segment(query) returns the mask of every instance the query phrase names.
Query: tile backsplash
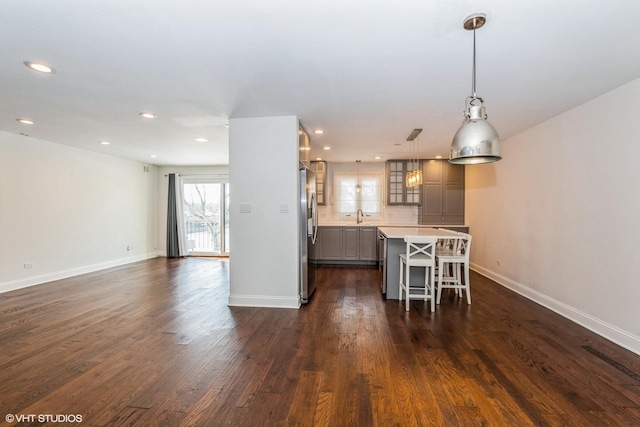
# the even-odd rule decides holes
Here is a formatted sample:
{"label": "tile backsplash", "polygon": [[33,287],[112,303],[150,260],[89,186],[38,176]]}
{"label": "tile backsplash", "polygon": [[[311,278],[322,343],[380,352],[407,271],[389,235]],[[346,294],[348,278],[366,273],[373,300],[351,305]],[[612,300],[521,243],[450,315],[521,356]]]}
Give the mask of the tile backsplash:
{"label": "tile backsplash", "polygon": [[[418,225],[418,206],[384,206],[383,211],[383,215],[380,217],[366,217],[363,223],[397,225]],[[331,206],[318,206],[318,215],[319,225],[326,225],[339,222],[350,221],[350,217],[345,217],[335,216]]]}
{"label": "tile backsplash", "polygon": [[385,222],[394,225],[418,225],[418,206],[386,206],[384,210],[384,215],[386,218]]}

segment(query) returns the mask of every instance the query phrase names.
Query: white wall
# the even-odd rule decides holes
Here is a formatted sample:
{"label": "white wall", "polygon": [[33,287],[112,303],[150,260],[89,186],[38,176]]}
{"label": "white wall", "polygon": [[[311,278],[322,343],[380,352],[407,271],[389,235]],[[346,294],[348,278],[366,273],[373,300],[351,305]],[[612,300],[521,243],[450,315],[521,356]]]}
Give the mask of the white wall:
{"label": "white wall", "polygon": [[204,176],[219,179],[228,179],[229,169],[228,165],[223,165],[215,166],[162,166],[158,167],[158,181],[157,194],[159,195],[157,207],[158,219],[157,239],[158,245],[158,250],[157,254],[160,256],[166,256],[167,217],[168,201],[168,174],[172,173],[184,176]]}
{"label": "white wall", "polygon": [[[298,120],[296,116],[231,119],[229,128],[230,134],[230,288],[229,305],[299,308],[298,237]],[[240,204],[251,204],[251,213],[240,213]],[[284,204],[288,205],[289,213],[280,213],[280,207]]]}
{"label": "white wall", "polygon": [[471,258],[474,269],[564,315],[640,355],[640,288],[639,284],[640,270],[640,197],[638,189],[638,159],[640,155],[640,121],[637,117],[637,100],[640,96],[640,78],[503,142],[503,160],[495,164],[466,166],[466,220],[474,237]]}
{"label": "white wall", "polygon": [[[0,292],[6,291],[122,264],[155,256],[157,228],[156,211],[157,202],[156,189],[157,172],[155,167],[149,166],[149,172],[145,172],[143,164],[72,147],[47,142],[0,131]],[[32,263],[33,268],[25,269],[24,263]]]}

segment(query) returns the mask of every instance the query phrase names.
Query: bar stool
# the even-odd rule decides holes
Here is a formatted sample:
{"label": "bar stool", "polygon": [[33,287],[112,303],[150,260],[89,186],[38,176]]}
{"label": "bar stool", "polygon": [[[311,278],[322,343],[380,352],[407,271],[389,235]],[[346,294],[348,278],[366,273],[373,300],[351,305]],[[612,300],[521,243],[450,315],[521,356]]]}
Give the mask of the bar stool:
{"label": "bar stool", "polygon": [[[461,297],[464,290],[466,292],[467,302],[471,305],[469,271],[469,258],[471,247],[472,236],[465,233],[458,233],[458,236],[450,238],[452,243],[450,247],[437,253],[438,284],[437,297],[437,303],[440,304],[441,298],[441,293],[443,288],[455,289],[457,295],[459,291]],[[462,270],[464,271],[464,279],[463,281]]]}
{"label": "bar stool", "polygon": [[[406,252],[400,255],[399,284],[399,300],[403,301],[403,290],[405,294],[406,305],[405,310],[409,311],[410,298],[419,298],[425,301],[430,299],[431,303],[431,311],[435,312],[435,249],[437,238],[424,236],[406,236],[404,240],[406,244]],[[410,277],[411,267],[420,267],[425,268],[425,278],[423,286],[419,286],[411,285]]]}

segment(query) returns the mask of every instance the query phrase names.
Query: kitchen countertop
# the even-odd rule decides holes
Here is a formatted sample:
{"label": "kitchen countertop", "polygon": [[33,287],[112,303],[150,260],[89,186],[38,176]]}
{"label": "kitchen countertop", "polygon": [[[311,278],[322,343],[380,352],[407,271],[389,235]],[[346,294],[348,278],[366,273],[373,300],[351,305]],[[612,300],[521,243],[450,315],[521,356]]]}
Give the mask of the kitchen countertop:
{"label": "kitchen countertop", "polygon": [[369,222],[365,220],[364,222],[358,224],[354,221],[331,221],[323,222],[318,224],[320,227],[325,226],[345,226],[368,227],[383,227],[406,228],[431,228],[454,227],[468,227],[465,225],[429,225],[407,224],[393,224],[386,222]]}
{"label": "kitchen countertop", "polygon": [[409,224],[405,225],[390,224],[386,223],[370,222],[365,221],[357,224],[355,220],[353,221],[337,221],[325,222],[319,223],[319,226],[346,226],[369,227],[379,227],[386,226],[415,227],[416,225]]}
{"label": "kitchen countertop", "polygon": [[427,226],[399,227],[393,226],[391,227],[380,227],[379,229],[381,234],[388,238],[403,238],[406,236],[432,236],[443,237],[455,235],[455,232],[442,228],[436,228]]}

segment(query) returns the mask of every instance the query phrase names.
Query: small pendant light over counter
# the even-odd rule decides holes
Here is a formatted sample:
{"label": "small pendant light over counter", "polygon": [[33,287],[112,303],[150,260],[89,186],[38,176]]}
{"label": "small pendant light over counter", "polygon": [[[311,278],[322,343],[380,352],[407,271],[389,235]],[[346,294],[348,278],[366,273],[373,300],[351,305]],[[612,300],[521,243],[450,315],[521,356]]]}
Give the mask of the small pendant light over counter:
{"label": "small pendant light over counter", "polygon": [[418,147],[418,140],[417,142],[418,135],[422,132],[422,128],[415,128],[410,134],[407,138],[407,140],[411,145],[410,162],[408,163],[412,165],[412,170],[408,171],[406,177],[406,181],[405,185],[410,188],[422,185],[422,172],[420,169],[420,165]]}
{"label": "small pendant light over counter", "polygon": [[464,29],[473,31],[473,58],[472,81],[472,95],[467,97],[464,114],[465,118],[462,125],[455,134],[452,142],[449,162],[456,164],[477,164],[494,162],[501,159],[499,134],[488,121],[482,98],[477,96],[476,91],[476,50],[475,31],[485,25],[486,19],[485,14],[477,13],[466,18],[464,22]]}

